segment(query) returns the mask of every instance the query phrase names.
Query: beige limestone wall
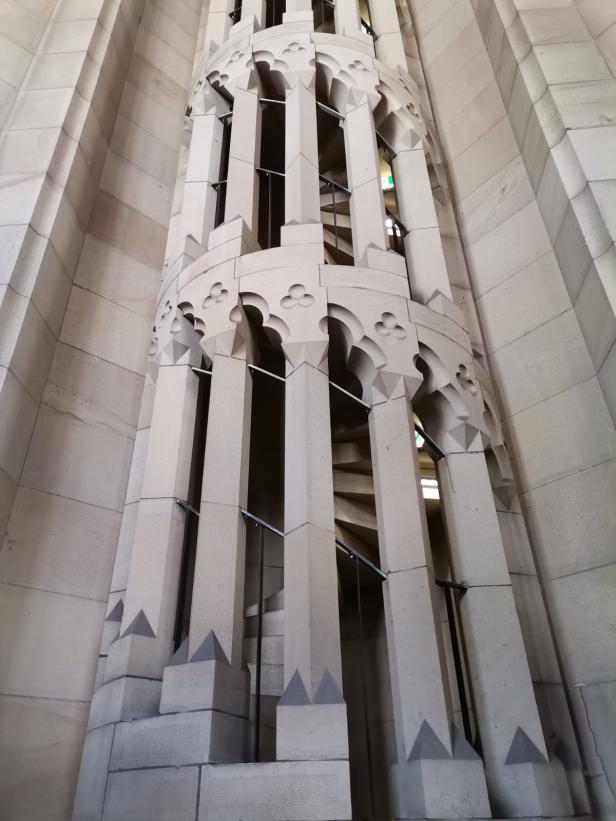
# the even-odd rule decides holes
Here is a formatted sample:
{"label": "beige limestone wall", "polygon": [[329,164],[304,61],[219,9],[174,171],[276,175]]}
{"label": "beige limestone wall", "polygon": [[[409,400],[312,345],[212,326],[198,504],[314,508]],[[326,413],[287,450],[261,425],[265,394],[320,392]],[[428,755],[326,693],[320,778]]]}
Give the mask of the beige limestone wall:
{"label": "beige limestone wall", "polygon": [[[615,721],[614,688],[616,651],[609,613],[614,610],[616,521],[610,500],[616,489],[616,441],[613,400],[614,314],[611,294],[613,249],[609,208],[613,207],[612,126],[614,79],[610,54],[616,7],[606,2],[467,0],[411,0],[410,6],[440,136],[489,364],[498,387],[521,494],[522,509],[500,503],[500,514],[516,598],[523,625],[529,661],[548,735],[559,733],[574,752],[575,740],[568,729],[567,707],[561,681],[561,668],[571,697],[597,805],[606,813],[614,811],[614,763],[606,728]],[[563,668],[549,651],[550,627],[543,614],[541,586],[546,596]],[[523,68],[524,55],[532,66],[535,55],[549,81],[533,87],[538,75]],[[542,582],[538,582],[531,553],[526,550],[523,509]],[[564,140],[566,127],[580,131],[567,137],[576,148],[573,156]],[[576,169],[578,190],[572,188],[571,168]],[[559,116],[567,126],[554,129]],[[557,104],[543,98],[549,90]]]}
{"label": "beige limestone wall", "polygon": [[[0,436],[2,530],[7,529],[0,556],[0,815],[10,821],[69,818],[97,661],[97,647],[104,618],[138,420],[151,318],[159,285],[202,0],[61,0],[57,3],[8,2],[1,8],[20,15],[48,7],[51,18],[21,75],[14,71],[15,99],[0,140],[2,266],[0,280],[0,410],[6,423]],[[7,23],[13,33],[22,31],[22,16]],[[0,72],[8,58],[0,45]]]}

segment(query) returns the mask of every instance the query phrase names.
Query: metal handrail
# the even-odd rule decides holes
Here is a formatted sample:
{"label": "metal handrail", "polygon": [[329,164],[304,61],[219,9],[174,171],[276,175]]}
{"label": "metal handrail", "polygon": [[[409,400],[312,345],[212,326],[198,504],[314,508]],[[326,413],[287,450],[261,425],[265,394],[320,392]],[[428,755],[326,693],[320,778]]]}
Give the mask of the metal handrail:
{"label": "metal handrail", "polygon": [[238,7],[237,5],[230,13],[229,11],[229,16],[232,21],[233,24],[236,24],[238,20],[238,14],[241,15],[242,5],[241,1]]}
{"label": "metal handrail", "polygon": [[367,567],[373,572],[380,577],[382,581],[387,581],[387,574],[385,573],[362,554],[354,548],[336,537],[335,541],[336,545],[346,552],[350,556]]}
{"label": "metal handrail", "polygon": [[364,29],[374,40],[378,40],[378,36],[370,24],[365,20],[361,17],[361,25]]}
{"label": "metal handrail", "polygon": [[282,177],[284,177],[287,175],[283,172],[280,172],[269,169],[265,169],[260,167],[258,167],[255,169],[257,173],[262,173],[267,175],[271,175],[271,174]]}
{"label": "metal handrail", "polygon": [[210,371],[204,369],[193,367],[191,367],[191,369],[195,374],[200,375],[205,375],[212,376],[214,372]]}
{"label": "metal handrail", "polygon": [[434,453],[438,460],[445,457],[446,455],[429,434],[427,434],[423,427],[416,423],[415,426],[415,430],[425,441],[429,446],[429,447]]}
{"label": "metal handrail", "polygon": [[319,174],[319,180],[324,183],[331,186],[335,189],[349,196],[350,197],[353,193],[347,188],[333,180],[332,180],[321,174]]}
{"label": "metal handrail", "polygon": [[248,364],[248,368],[253,371],[266,375],[276,380],[281,382],[286,383],[286,378],[278,375],[259,367],[252,364]]}
{"label": "metal handrail", "polygon": [[335,109],[321,102],[317,101],[317,107],[321,109],[325,113],[338,119],[344,121],[345,119],[345,115],[339,112]]}
{"label": "metal handrail", "polygon": [[329,381],[329,385],[355,402],[364,408],[368,413],[372,410],[371,406],[366,403],[358,397],[353,394],[347,390],[330,380]]}
{"label": "metal handrail", "polygon": [[271,532],[280,537],[284,538],[285,534],[266,521],[249,512],[248,510],[241,508],[240,510],[242,515],[246,518],[254,522],[258,525],[264,527]]}
{"label": "metal handrail", "polygon": [[200,511],[195,508],[185,500],[177,498],[175,500],[176,504],[186,512],[189,512],[198,517],[200,517]]}

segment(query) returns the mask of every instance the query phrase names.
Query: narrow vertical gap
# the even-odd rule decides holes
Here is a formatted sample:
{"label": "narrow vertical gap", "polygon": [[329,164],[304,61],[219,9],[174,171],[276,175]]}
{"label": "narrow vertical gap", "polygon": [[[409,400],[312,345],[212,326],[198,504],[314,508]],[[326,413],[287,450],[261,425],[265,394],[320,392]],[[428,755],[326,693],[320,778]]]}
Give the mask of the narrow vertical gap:
{"label": "narrow vertical gap", "polygon": [[[199,519],[197,515],[189,509],[184,509],[185,524],[174,634],[174,651],[177,650],[187,636],[189,632]],[[200,509],[210,396],[211,384],[211,376],[200,375],[199,382],[188,495],[187,502],[196,511]],[[200,366],[205,370],[205,362]]]}

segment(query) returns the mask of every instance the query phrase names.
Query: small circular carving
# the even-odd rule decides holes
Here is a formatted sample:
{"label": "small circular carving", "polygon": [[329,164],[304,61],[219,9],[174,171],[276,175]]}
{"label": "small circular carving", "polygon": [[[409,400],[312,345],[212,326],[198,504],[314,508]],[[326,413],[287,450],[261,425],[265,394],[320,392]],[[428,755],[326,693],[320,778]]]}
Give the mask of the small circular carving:
{"label": "small circular carving", "polygon": [[395,314],[388,312],[384,312],[381,316],[381,320],[375,323],[375,328],[376,332],[385,337],[392,335],[400,339],[406,338],[407,334],[403,326],[399,324]]}

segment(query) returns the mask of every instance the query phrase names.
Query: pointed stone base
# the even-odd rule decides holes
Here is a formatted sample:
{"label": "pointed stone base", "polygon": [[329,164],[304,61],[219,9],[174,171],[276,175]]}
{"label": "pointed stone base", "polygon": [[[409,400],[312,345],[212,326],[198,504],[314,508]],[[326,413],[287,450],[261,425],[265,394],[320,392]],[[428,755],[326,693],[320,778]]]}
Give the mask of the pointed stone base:
{"label": "pointed stone base", "polygon": [[348,761],[322,761],[286,762],[279,761],[269,763],[222,766],[202,768],[198,821],[229,821],[237,819],[244,821],[272,821],[283,819],[290,821],[349,821],[352,817],[349,768]]}
{"label": "pointed stone base", "polygon": [[401,765],[394,765],[393,771],[396,799],[396,819],[490,817],[491,814],[482,762],[478,760],[452,760],[420,759]]}
{"label": "pointed stone base", "polygon": [[217,659],[210,659],[203,661],[192,661],[182,664],[173,664],[164,669],[160,708],[161,714],[211,709],[237,716],[247,717],[249,713],[249,688],[250,678],[247,670],[238,670]]}
{"label": "pointed stone base", "polygon": [[553,816],[561,817],[573,815],[573,808],[566,776],[561,763],[555,759],[548,762],[532,762],[507,764],[497,772],[488,772],[487,777],[495,813],[504,817]]}

